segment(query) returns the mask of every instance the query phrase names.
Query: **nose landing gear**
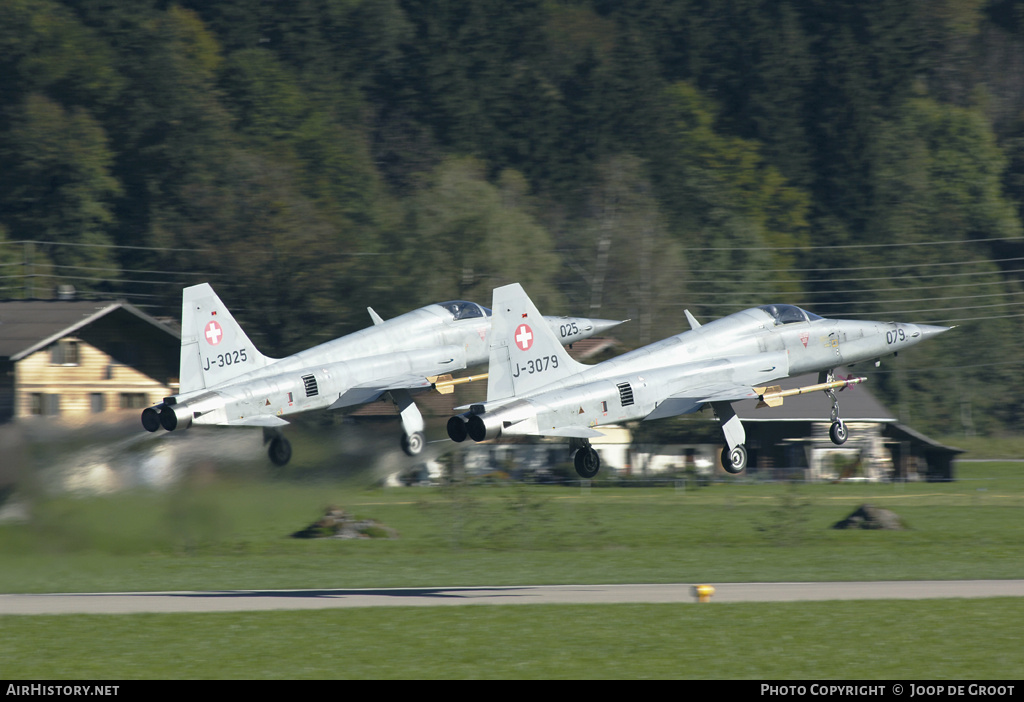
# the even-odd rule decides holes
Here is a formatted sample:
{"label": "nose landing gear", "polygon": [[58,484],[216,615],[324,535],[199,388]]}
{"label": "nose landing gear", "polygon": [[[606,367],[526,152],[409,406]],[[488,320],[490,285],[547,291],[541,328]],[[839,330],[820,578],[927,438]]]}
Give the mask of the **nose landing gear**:
{"label": "nose landing gear", "polygon": [[[830,418],[832,422],[829,433],[830,439],[834,444],[839,445],[846,443],[848,436],[848,431],[846,425],[839,416],[839,404],[834,389],[829,389],[824,392],[830,399],[832,403]],[[835,382],[835,377],[834,370],[829,370],[825,376],[825,381],[830,383]]]}

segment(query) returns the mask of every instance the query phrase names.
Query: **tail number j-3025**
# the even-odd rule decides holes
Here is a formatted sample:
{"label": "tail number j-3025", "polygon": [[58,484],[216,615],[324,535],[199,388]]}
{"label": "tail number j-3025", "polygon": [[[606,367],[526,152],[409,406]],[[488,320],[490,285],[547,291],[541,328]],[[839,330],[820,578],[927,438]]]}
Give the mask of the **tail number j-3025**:
{"label": "tail number j-3025", "polygon": [[528,361],[524,364],[517,363],[513,377],[518,378],[522,374],[532,374],[544,372],[550,368],[558,368],[558,358],[554,355],[548,356],[542,356]]}
{"label": "tail number j-3025", "polygon": [[214,367],[221,368],[248,361],[246,351],[243,347],[242,349],[227,352],[216,356],[205,357],[205,365],[203,370],[207,371]]}

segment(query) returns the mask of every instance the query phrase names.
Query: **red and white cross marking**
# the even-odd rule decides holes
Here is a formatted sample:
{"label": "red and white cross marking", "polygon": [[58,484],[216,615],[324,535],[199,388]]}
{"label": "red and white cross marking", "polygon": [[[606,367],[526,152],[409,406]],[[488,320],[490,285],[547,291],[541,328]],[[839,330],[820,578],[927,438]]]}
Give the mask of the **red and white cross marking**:
{"label": "red and white cross marking", "polygon": [[517,329],[514,338],[517,347],[524,351],[529,350],[532,345],[534,337],[532,330],[529,325],[521,324]]}
{"label": "red and white cross marking", "polygon": [[223,331],[220,325],[215,321],[211,321],[205,326],[204,334],[207,340],[211,345],[215,345],[219,344],[223,337]]}

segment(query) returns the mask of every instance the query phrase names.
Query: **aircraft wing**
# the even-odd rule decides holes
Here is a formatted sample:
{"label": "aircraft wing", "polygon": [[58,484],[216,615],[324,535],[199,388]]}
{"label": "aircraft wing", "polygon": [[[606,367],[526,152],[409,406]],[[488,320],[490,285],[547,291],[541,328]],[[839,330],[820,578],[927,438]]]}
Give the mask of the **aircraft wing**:
{"label": "aircraft wing", "polygon": [[706,363],[691,364],[677,380],[669,383],[669,393],[644,420],[664,418],[699,411],[706,403],[740,401],[760,397],[754,388],[789,375],[788,353],[784,352],[772,353],[722,359]]}
{"label": "aircraft wing", "polygon": [[328,409],[337,409],[364,404],[378,400],[389,391],[402,389],[409,390],[430,389],[434,384],[423,375],[402,375],[389,378],[377,379],[351,388],[344,392],[339,397]]}
{"label": "aircraft wing", "polygon": [[432,377],[466,368],[465,350],[461,347],[451,346],[440,348],[382,354],[366,360],[358,367],[353,363],[351,370],[356,377],[362,376],[367,379],[349,386],[328,409],[339,409],[375,401],[391,390],[424,390],[433,387]]}

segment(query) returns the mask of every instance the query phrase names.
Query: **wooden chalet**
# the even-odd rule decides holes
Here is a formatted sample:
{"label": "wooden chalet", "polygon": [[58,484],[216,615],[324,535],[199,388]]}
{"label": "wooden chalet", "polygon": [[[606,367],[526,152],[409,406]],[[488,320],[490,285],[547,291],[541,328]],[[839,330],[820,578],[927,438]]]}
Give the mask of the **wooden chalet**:
{"label": "wooden chalet", "polygon": [[134,413],[176,392],[181,334],[177,329],[121,301],[41,300],[0,302],[0,422],[25,419],[35,416],[81,420],[124,417],[128,411]]}

